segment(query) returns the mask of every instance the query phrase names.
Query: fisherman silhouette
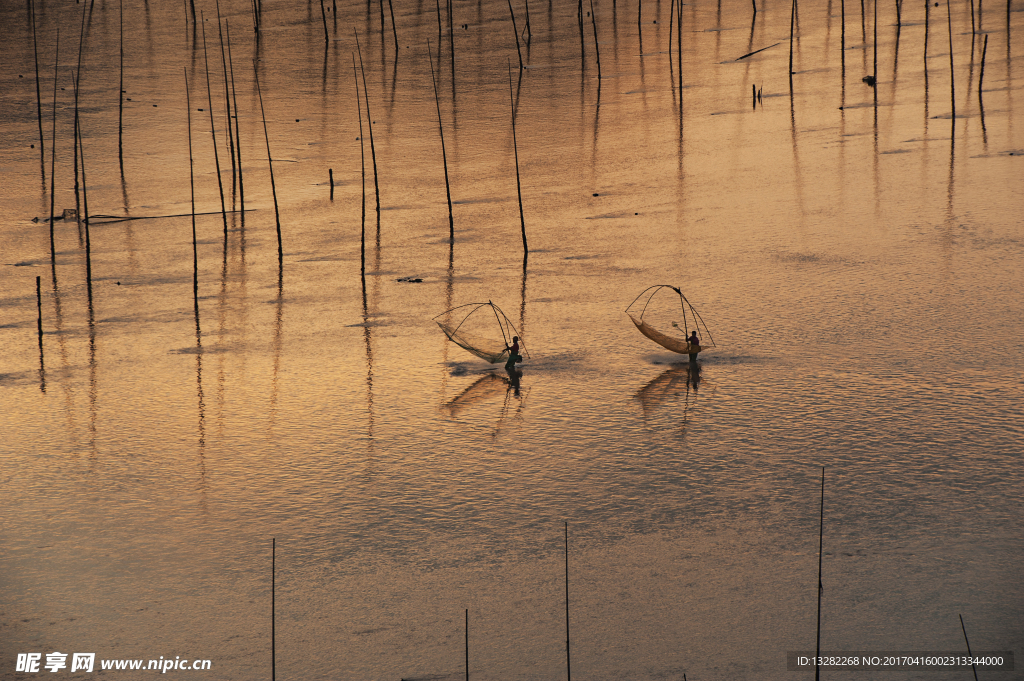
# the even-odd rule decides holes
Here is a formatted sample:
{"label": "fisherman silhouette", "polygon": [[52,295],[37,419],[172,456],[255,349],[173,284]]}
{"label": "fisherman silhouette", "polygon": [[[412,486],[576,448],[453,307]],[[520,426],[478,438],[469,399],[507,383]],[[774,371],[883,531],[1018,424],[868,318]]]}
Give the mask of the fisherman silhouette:
{"label": "fisherman silhouette", "polygon": [[512,340],[513,341],[511,346],[506,346],[506,348],[509,352],[509,357],[505,365],[506,370],[515,370],[515,364],[521,362],[522,362],[522,357],[519,353],[519,340],[518,336],[514,336]]}
{"label": "fisherman silhouette", "polygon": [[700,340],[697,335],[697,331],[695,329],[687,339],[688,347],[687,349],[690,362],[696,362],[699,353],[701,349],[700,344]]}

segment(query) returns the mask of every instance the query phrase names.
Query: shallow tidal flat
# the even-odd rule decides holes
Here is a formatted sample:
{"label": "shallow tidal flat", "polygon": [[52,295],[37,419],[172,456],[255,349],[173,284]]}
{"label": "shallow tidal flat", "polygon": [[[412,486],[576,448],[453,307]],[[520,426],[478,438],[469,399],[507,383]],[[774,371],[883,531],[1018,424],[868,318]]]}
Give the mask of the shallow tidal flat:
{"label": "shallow tidal flat", "polygon": [[[613,2],[527,4],[506,2],[260,3],[188,3],[56,1],[0,5],[6,57],[0,64],[0,311],[4,523],[0,543],[0,678],[35,678],[14,670],[19,653],[94,652],[99,659],[210,659],[211,671],[167,671],[181,679],[321,679],[464,679],[467,662],[471,679],[557,679],[566,676],[566,574],[571,673],[577,679],[796,680],[814,672],[786,670],[787,652],[816,649],[821,530],[821,649],[829,651],[949,651],[1011,651],[1022,652],[1022,267],[1021,4],[942,3],[738,2]],[[695,367],[640,335],[623,310],[653,284],[679,286],[715,338]],[[528,353],[517,378],[450,343],[432,319],[457,305],[493,301],[515,326]],[[964,679],[962,670],[822,671],[823,679]],[[644,313],[653,325],[690,327],[674,292],[658,292]],[[50,244],[51,193],[56,216],[76,207],[90,222],[56,219]],[[979,679],[1018,679],[1019,671],[979,670]],[[75,153],[75,80],[81,141]]]}

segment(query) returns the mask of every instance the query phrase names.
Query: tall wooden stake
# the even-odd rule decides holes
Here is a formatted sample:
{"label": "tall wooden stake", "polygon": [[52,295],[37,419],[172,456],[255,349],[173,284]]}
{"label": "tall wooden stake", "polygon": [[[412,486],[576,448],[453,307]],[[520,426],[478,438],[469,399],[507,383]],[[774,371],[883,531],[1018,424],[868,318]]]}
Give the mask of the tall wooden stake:
{"label": "tall wooden stake", "polygon": [[[76,75],[74,77],[75,106],[73,144],[74,186],[76,205],[76,211],[80,224],[82,213],[79,178],[79,161],[78,154],[79,146],[77,142],[80,122],[79,114],[78,87],[78,78],[81,72],[85,27],[87,9],[83,4],[82,18],[80,30],[80,40],[79,45]],[[78,235],[81,237],[81,230]]]}
{"label": "tall wooden stake", "polygon": [[244,188],[241,153],[240,152],[241,145],[240,138],[239,120],[237,100],[233,72],[233,60],[231,50],[230,29],[229,22],[225,19],[225,30],[227,42],[228,58],[228,63],[230,72],[231,88],[231,95],[234,114],[235,136],[235,153],[237,157],[237,164],[239,195],[242,226],[244,230],[245,213]]}
{"label": "tall wooden stake", "polygon": [[[468,608],[465,611],[465,677],[466,681],[469,681],[469,655],[468,640],[469,642],[468,633]],[[38,276],[37,279],[38,282]]]}
{"label": "tall wooden stake", "polygon": [[56,40],[54,74],[54,83],[52,117],[52,137],[51,141],[50,194],[49,233],[50,238],[51,256],[51,267],[55,278],[55,245],[54,224],[55,202],[55,155],[56,121],[57,82],[58,76],[59,54],[59,28],[58,26]]}
{"label": "tall wooden stake", "polygon": [[119,83],[119,114],[118,137],[118,151],[119,165],[122,179],[124,175],[123,158],[123,116],[124,86],[123,81],[124,57],[123,34],[123,0],[119,0],[119,7],[120,30],[119,47],[119,70],[120,74]]}
{"label": "tall wooden stake", "polygon": [[359,89],[359,82],[358,73],[356,69],[355,56],[353,53],[352,57],[357,99],[357,111],[359,116],[361,172],[361,187],[362,191],[361,210],[361,275],[365,275],[365,241],[366,193],[365,162],[365,157],[361,111],[361,105]]}
{"label": "tall wooden stake", "polygon": [[29,9],[32,26],[33,45],[34,55],[37,98],[37,116],[39,132],[41,160],[45,158],[44,153],[44,141],[42,124],[41,103],[41,94],[39,70],[35,12],[35,7],[34,0],[30,0]]}
{"label": "tall wooden stake", "polygon": [[361,56],[361,50],[358,39],[358,33],[356,33],[357,51],[359,58],[360,70],[363,86],[363,94],[367,111],[367,125],[369,133],[371,150],[371,156],[374,173],[374,182],[376,203],[377,225],[377,232],[378,238],[380,231],[380,215],[381,211],[380,206],[378,174],[375,153],[375,149],[372,128],[373,123],[370,111],[368,97],[368,92],[365,79],[365,73]]}
{"label": "tall wooden stake", "polygon": [[824,486],[825,468],[822,466],[821,491],[820,522],[819,537],[819,560],[818,583],[817,633],[815,675],[815,680],[819,681],[820,668],[818,663],[820,659],[820,634],[821,612],[821,598],[823,589],[822,580],[822,558],[823,536],[823,518],[824,496]]}
{"label": "tall wooden stake", "polygon": [[189,153],[190,161],[190,175],[191,209],[193,256],[193,288],[195,315],[198,323],[198,316],[199,312],[198,301],[198,269],[197,238],[195,216],[194,168],[193,154],[191,132],[191,111],[189,86],[187,76],[187,68],[183,66],[185,81],[187,116]]}
{"label": "tall wooden stake", "polygon": [[[76,126],[76,142],[79,152],[78,156],[81,167],[82,187],[82,203],[83,213],[81,217],[84,226],[85,236],[86,262],[87,294],[90,311],[92,310],[91,252],[90,222],[87,199],[87,184],[81,126]],[[79,73],[75,78],[76,99],[78,95],[78,83]]]}
{"label": "tall wooden stake", "polygon": [[391,18],[392,24],[393,36],[395,45],[396,53],[396,60],[398,53],[399,47],[397,37],[397,30],[396,28],[392,0],[388,0],[389,4],[389,10]]}
{"label": "tall wooden stake", "polygon": [[791,92],[793,88],[793,64],[794,42],[796,7],[796,0],[791,0],[791,21],[790,28],[789,51],[789,58],[788,75],[790,86]]}
{"label": "tall wooden stake", "polygon": [[518,57],[519,57],[520,70],[524,69],[524,66],[521,51],[520,42],[513,9],[511,4],[511,0],[508,0],[508,5],[512,21],[516,41]]}
{"label": "tall wooden stake", "polygon": [[524,250],[524,260],[528,255],[528,249],[522,200],[521,185],[518,158],[517,145],[515,127],[515,110],[512,89],[510,62],[508,66],[509,78],[511,118],[512,122],[513,142],[516,168],[517,190],[519,209],[521,221],[521,232]]}
{"label": "tall wooden stake", "polygon": [[323,27],[324,31],[325,47],[329,44],[329,37],[328,28],[326,20],[326,15],[323,0],[320,0],[320,4],[321,10]]}
{"label": "tall wooden stake", "polygon": [[257,88],[261,110],[261,114],[265,135],[268,158],[268,164],[270,175],[275,212],[275,220],[278,245],[279,267],[279,273],[283,271],[283,252],[281,226],[279,216],[279,209],[275,183],[272,165],[272,157],[270,147],[262,96],[258,78],[258,71],[256,62],[254,60],[254,78]]}
{"label": "tall wooden stake", "polygon": [[674,14],[675,10],[676,0],[670,0],[670,16],[669,25],[670,31],[668,41],[669,50],[668,50],[670,65],[670,69],[671,67],[673,51],[672,45],[674,28],[675,18]]}
{"label": "tall wooden stake", "polygon": [[36,275],[37,318],[38,341],[39,351],[39,361],[40,391],[46,393],[45,376],[44,349],[42,322],[41,287],[41,277]]}
{"label": "tall wooden stake", "polygon": [[228,72],[228,60],[226,55],[225,46],[224,25],[221,19],[221,15],[219,5],[219,0],[217,0],[216,5],[221,56],[222,56],[222,68],[225,94],[226,126],[228,137],[232,171],[232,206],[234,210],[234,191],[237,169],[235,161],[235,143],[232,125],[232,100],[230,94]]}
{"label": "tall wooden stake", "polygon": [[226,245],[228,236],[228,226],[226,216],[226,209],[221,171],[219,163],[219,153],[217,147],[215,128],[212,103],[212,89],[210,84],[208,58],[206,45],[205,30],[205,22],[203,18],[203,12],[200,12],[203,25],[202,33],[203,37],[204,57],[207,87],[208,93],[208,105],[210,117],[211,131],[214,153],[216,171],[221,203],[225,245]]}
{"label": "tall wooden stake", "polygon": [[446,153],[443,134],[443,127],[441,121],[441,114],[439,106],[439,100],[432,62],[432,58],[428,39],[428,58],[430,61],[431,77],[434,90],[438,119],[440,137],[441,141],[445,178],[447,200],[448,204],[450,235],[450,243],[454,243],[454,230],[452,204],[450,192],[449,176],[446,159]]}
{"label": "tall wooden stake", "polygon": [[[441,13],[441,9],[439,4],[439,0],[435,0],[436,11],[437,15],[438,31],[438,36],[439,50],[441,49],[442,33]],[[440,58],[440,52],[439,54],[439,60]]]}
{"label": "tall wooden stake", "polygon": [[569,624],[569,614],[568,559],[568,544],[567,521],[565,521],[565,597],[566,623],[566,650],[567,672],[567,681],[571,681],[570,647]]}
{"label": "tall wooden stake", "polygon": [[683,95],[682,91],[683,87],[681,38],[682,28],[682,0],[677,0],[676,25],[677,54],[678,66],[678,71],[677,75],[678,79],[680,115],[680,125],[682,128],[683,102]]}
{"label": "tall wooden stake", "polygon": [[988,35],[986,33],[983,45],[983,51],[981,61],[978,87],[979,105],[983,107],[982,98],[982,85],[984,74],[985,61],[987,50]]}
{"label": "tall wooden stake", "polygon": [[272,632],[272,681],[276,681],[276,622],[275,603],[276,571],[276,538],[272,538],[272,600],[271,604]]}
{"label": "tall wooden stake", "polygon": [[950,2],[947,0],[947,19],[949,36],[950,58],[950,63],[951,71],[950,75],[951,93],[951,102],[952,112],[951,117],[955,125],[955,87],[954,70],[953,49],[952,36],[951,17]]}
{"label": "tall wooden stake", "polygon": [[972,667],[974,675],[975,681],[978,679],[977,675],[976,666],[973,661],[973,655],[971,651],[965,627],[963,620],[962,615],[959,615],[960,620],[965,639],[968,651],[968,657],[972,658]]}
{"label": "tall wooden stake", "polygon": [[41,277],[36,275],[37,314],[37,329],[40,352],[42,355],[43,347],[42,309],[41,302]]}
{"label": "tall wooden stake", "polygon": [[[873,70],[872,74],[877,85],[877,58],[878,54],[877,23],[877,12],[878,0],[873,0]],[[877,87],[874,91],[877,92]]]}

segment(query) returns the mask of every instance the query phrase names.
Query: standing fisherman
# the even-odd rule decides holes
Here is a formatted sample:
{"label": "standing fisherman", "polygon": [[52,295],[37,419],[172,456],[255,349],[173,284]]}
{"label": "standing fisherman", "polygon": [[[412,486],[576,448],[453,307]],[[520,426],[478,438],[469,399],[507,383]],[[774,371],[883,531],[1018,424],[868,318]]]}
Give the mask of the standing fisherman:
{"label": "standing fisherman", "polygon": [[519,336],[514,336],[512,340],[513,341],[511,346],[506,346],[506,348],[509,352],[509,357],[505,365],[505,369],[510,371],[515,369],[515,364],[521,362],[522,362],[522,357],[519,353]]}
{"label": "standing fisherman", "polygon": [[688,344],[687,351],[690,362],[697,362],[698,353],[701,351],[700,342],[696,331],[695,329],[687,339],[686,338]]}

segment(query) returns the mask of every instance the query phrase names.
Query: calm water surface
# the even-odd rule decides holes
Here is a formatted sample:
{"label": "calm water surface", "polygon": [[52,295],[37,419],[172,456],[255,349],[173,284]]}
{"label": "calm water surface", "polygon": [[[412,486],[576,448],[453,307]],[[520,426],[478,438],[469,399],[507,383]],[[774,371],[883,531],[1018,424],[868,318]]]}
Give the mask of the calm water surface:
{"label": "calm water surface", "polygon": [[[824,650],[965,651],[960,614],[974,650],[1024,650],[1021,487],[1024,240],[1021,233],[1021,5],[983,5],[940,6],[877,7],[877,68],[872,4],[840,3],[800,3],[790,85],[789,4],[684,3],[681,61],[667,3],[643,3],[641,35],[634,1],[595,3],[601,78],[587,6],[582,59],[575,4],[530,3],[531,41],[525,42],[525,4],[514,4],[526,67],[521,75],[507,3],[455,1],[451,24],[427,3],[395,2],[397,58],[389,11],[372,6],[266,2],[261,40],[254,41],[249,3],[221,3],[231,34],[246,212],[221,218],[209,109],[229,208],[242,200],[232,173],[216,5],[203,2],[212,91],[208,100],[201,34],[180,6],[125,2],[124,179],[117,160],[119,5],[101,0],[87,16],[79,92],[89,214],[157,219],[91,221],[91,304],[84,232],[73,220],[55,223],[56,268],[49,265],[48,217],[54,57],[59,27],[55,210],[74,207],[73,94],[83,5],[60,0],[35,7],[46,146],[40,155],[31,24],[24,3],[3,3],[0,311],[4,523],[0,551],[0,678],[35,678],[14,672],[18,652],[95,652],[98,658],[209,658],[211,672],[167,672],[179,678],[269,679],[271,538],[276,538],[276,673],[284,679],[463,679],[464,611],[469,610],[472,679],[556,679],[565,676],[564,522],[568,522],[572,675],[584,679],[796,679],[811,673],[786,671],[786,651],[815,649],[820,469],[826,467],[821,641]],[[694,369],[638,334],[623,310],[648,285],[678,285],[706,320],[718,346]],[[446,340],[431,318],[455,305],[493,300],[519,328],[529,354],[519,384]],[[361,184],[353,27],[360,33],[380,194],[379,229],[368,143],[364,278],[360,278]],[[198,258],[199,334],[193,305],[186,74],[190,87],[197,213]],[[431,42],[453,203],[455,242],[450,247],[441,148],[426,43]],[[267,153],[252,65],[257,60],[284,242],[280,271]],[[828,672],[828,678],[956,679],[966,672]],[[510,107],[514,107],[529,257],[523,261]],[[669,293],[658,293],[647,314],[664,328],[682,318]],[[41,277],[42,352],[36,330],[35,276]],[[985,679],[1020,679],[1020,672],[984,672]]]}

